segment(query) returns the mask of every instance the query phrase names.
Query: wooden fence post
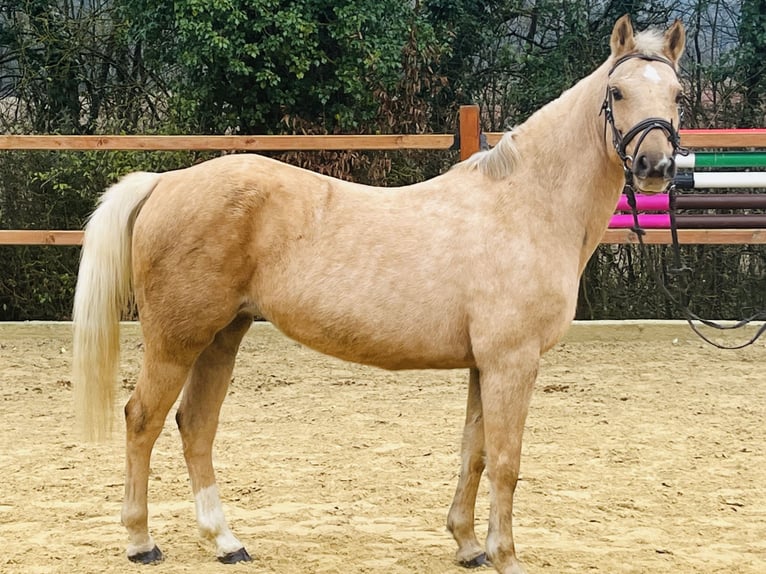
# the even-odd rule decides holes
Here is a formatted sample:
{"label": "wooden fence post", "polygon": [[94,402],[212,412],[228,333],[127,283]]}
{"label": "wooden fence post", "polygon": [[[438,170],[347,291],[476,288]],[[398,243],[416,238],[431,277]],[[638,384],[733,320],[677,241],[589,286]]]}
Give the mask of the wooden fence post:
{"label": "wooden fence post", "polygon": [[479,109],[478,105],[462,105],[459,110],[459,131],[460,153],[460,161],[464,160],[480,150],[480,126]]}

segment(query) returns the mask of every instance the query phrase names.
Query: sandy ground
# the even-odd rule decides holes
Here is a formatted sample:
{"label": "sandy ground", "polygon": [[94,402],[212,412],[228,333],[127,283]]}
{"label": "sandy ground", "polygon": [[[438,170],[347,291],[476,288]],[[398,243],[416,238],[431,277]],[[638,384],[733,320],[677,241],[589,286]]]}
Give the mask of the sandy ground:
{"label": "sandy ground", "polygon": [[[317,354],[287,340],[266,324],[256,325],[245,340],[222,418],[215,458],[229,522],[256,560],[248,565],[225,566],[215,563],[211,547],[198,539],[178,433],[170,419],[154,451],[150,489],[151,527],[167,559],[153,568],[129,564],[124,557],[126,535],[119,523],[123,462],[121,425],[110,443],[81,444],[72,431],[69,324],[0,324],[0,572],[17,573],[150,572],[154,574],[211,572],[294,573],[365,572],[450,574],[464,571],[453,563],[454,544],[443,526],[457,476],[466,373],[429,371],[393,373],[346,364]],[[763,341],[745,351],[720,351],[702,344],[683,326],[622,324],[609,326],[575,325],[565,342],[545,356],[528,422],[515,513],[517,550],[531,573],[765,573],[766,565],[766,347]],[[138,371],[141,349],[136,325],[123,326],[123,401]],[[486,532],[487,491],[483,483],[478,504],[479,531]]]}

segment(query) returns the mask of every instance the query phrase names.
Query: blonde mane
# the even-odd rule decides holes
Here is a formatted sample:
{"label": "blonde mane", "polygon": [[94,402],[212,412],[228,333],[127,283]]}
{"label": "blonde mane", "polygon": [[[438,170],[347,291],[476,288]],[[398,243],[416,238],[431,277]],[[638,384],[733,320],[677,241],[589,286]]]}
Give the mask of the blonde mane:
{"label": "blonde mane", "polygon": [[492,179],[499,180],[508,177],[513,171],[519,159],[519,154],[515,143],[513,140],[514,136],[513,132],[505,132],[496,146],[489,150],[479,151],[466,160],[456,165],[456,168],[471,170],[477,170],[481,173]]}

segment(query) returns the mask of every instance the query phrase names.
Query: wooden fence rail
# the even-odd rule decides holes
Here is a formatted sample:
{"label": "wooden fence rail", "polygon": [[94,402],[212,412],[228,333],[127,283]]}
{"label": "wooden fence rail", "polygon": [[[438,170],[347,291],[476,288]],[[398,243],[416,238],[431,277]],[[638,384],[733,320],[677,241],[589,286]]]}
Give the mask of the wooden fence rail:
{"label": "wooden fence rail", "polygon": [[123,150],[171,151],[178,150],[208,151],[225,150],[252,151],[363,150],[427,149],[449,149],[453,144],[455,136],[448,134],[431,134],[417,135],[396,134],[392,135],[324,135],[202,136],[155,135],[151,136],[123,135],[84,135],[80,136],[40,135],[0,135],[0,150],[59,150],[92,151]]}
{"label": "wooden fence rail", "polygon": [[[449,150],[459,141],[460,160],[465,159],[480,149],[481,143],[480,120],[478,106],[461,106],[458,134],[392,135],[315,135],[293,136],[284,135],[208,136],[126,136],[108,135],[86,136],[34,135],[0,135],[0,150],[73,150],[77,151],[110,150],[141,150],[164,151],[181,150],[264,151],[351,150],[409,150],[416,149]],[[691,148],[766,148],[766,128],[728,130],[681,130],[681,144]],[[692,244],[766,244],[766,229],[685,229],[678,232],[680,242]],[[79,245],[82,241],[82,230],[0,230],[0,245]],[[602,239],[602,243],[637,243],[637,235],[629,229],[608,229]],[[665,244],[670,242],[670,231],[648,229],[643,240],[648,243]],[[493,145],[498,142],[503,133],[485,133],[487,143]]]}

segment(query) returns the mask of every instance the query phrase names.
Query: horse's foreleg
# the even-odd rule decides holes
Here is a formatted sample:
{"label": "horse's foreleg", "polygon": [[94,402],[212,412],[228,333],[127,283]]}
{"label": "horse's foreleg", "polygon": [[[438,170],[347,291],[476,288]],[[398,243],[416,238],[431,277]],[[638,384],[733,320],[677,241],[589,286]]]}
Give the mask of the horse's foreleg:
{"label": "horse's foreleg", "polygon": [[513,354],[492,357],[486,364],[479,364],[481,372],[481,400],[483,413],[487,472],[491,490],[489,526],[487,541],[487,555],[498,572],[502,574],[524,574],[524,569],[516,557],[512,529],[513,497],[519,473],[523,430],[539,362],[539,354],[535,348],[514,350]]}
{"label": "horse's foreleg", "polygon": [[447,526],[458,544],[456,557],[459,564],[466,567],[476,567],[487,564],[486,556],[475,535],[475,505],[478,488],[482,473],[485,467],[484,456],[484,432],[481,399],[479,369],[470,369],[468,395],[461,451],[461,470],[455,494],[448,515]]}
{"label": "horse's foreleg", "polygon": [[129,536],[128,557],[132,562],[149,563],[162,561],[162,554],[149,533],[147,498],[151,451],[162,429],[168,412],[183,386],[190,367],[169,358],[157,356],[152,347],[148,344],[143,366],[135,389],[125,407],[126,433],[126,467],[125,494],[121,518]]}
{"label": "horse's foreleg", "polygon": [[213,342],[204,350],[195,363],[185,389],[176,419],[182,437],[184,453],[195,498],[197,520],[200,532],[203,537],[215,543],[217,556],[220,562],[229,563],[247,561],[251,559],[241,542],[236,538],[227,525],[217,487],[212,462],[212,447],[218,424],[220,409],[226,395],[240,341],[252,323],[252,316],[239,316],[226,328],[217,334]]}

